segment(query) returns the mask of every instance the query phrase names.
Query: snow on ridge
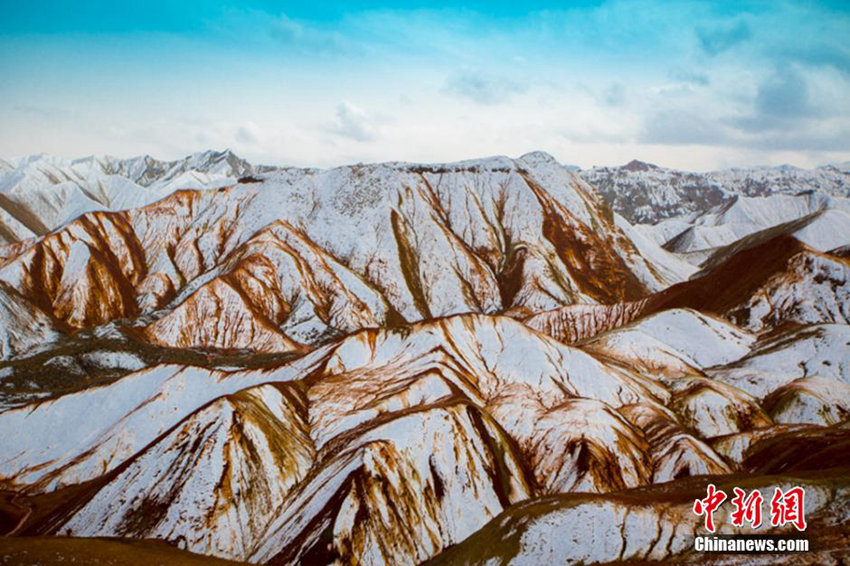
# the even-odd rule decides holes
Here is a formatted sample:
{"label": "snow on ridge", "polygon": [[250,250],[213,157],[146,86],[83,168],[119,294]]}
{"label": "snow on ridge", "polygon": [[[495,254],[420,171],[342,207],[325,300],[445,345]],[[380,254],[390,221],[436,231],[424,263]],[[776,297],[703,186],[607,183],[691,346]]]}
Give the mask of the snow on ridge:
{"label": "snow on ridge", "polygon": [[665,219],[701,213],[712,207],[733,199],[736,195],[751,196],[764,196],[774,194],[793,195],[809,191],[839,197],[850,197],[850,169],[828,166],[811,169],[804,169],[792,166],[766,167],[745,167],[700,173],[669,169],[648,164],[635,167],[634,162],[622,167],[597,167],[581,171],[581,175],[597,187],[612,204],[615,210],[632,222],[653,224]]}
{"label": "snow on ridge", "polygon": [[[194,154],[183,159],[168,162],[158,160],[146,155],[125,159],[104,155],[94,155],[70,160],[46,154],[36,154],[8,163],[8,167],[0,165],[0,191],[6,198],[0,204],[0,229],[7,234],[16,234],[19,240],[35,235],[39,236],[57,228],[87,212],[98,210],[124,210],[143,206],[159,200],[179,189],[190,188],[200,189],[221,187],[236,184],[239,178],[255,173],[255,167],[228,151],[221,152],[211,151]],[[22,223],[29,231],[22,234],[16,223]],[[0,245],[15,242],[7,237],[0,239]]]}
{"label": "snow on ridge", "polygon": [[727,322],[691,309],[676,308],[658,312],[619,328],[600,335],[590,340],[586,345],[592,351],[639,366],[676,375],[736,361],[747,354],[755,341],[755,336]]}

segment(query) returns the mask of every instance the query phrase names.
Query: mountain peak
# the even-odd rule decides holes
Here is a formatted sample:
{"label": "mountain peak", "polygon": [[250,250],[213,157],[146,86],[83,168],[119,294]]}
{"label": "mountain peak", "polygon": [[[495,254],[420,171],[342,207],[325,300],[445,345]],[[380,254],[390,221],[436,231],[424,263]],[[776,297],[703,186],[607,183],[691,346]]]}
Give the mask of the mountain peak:
{"label": "mountain peak", "polygon": [[659,169],[659,167],[653,164],[634,159],[621,168],[630,171],[647,171],[655,169]]}
{"label": "mountain peak", "polygon": [[556,158],[544,151],[537,150],[525,154],[520,157],[519,160],[533,165],[546,163],[551,164],[560,165]]}

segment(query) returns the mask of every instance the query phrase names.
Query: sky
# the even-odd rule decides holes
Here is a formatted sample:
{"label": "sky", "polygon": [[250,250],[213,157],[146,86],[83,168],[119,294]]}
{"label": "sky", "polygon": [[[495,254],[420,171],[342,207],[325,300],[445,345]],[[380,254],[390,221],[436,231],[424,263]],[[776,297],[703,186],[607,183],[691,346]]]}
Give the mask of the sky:
{"label": "sky", "polygon": [[564,163],[584,167],[623,164],[635,158],[665,166],[701,171],[736,166],[793,164],[808,167],[850,160],[850,3],[838,1],[702,2],[698,1],[448,2],[315,1],[310,2],[112,1],[75,2],[31,0],[6,3],[0,25],[0,155],[7,158],[43,152],[71,158],[97,153],[126,157],[144,154],[171,160],[200,150],[229,148],[255,163],[324,167],[372,161],[450,161],[492,155],[518,156],[533,150],[545,150]]}

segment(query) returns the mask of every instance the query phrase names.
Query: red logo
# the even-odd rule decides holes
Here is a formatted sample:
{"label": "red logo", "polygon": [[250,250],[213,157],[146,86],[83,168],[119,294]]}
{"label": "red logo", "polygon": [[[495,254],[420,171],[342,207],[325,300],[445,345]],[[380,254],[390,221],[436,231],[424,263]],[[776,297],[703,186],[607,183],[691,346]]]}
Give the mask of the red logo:
{"label": "red logo", "polygon": [[707,488],[707,498],[695,500],[693,507],[694,513],[698,516],[705,515],[705,528],[710,532],[715,532],[715,527],[713,517],[713,513],[727,498],[726,492],[716,490],[715,484],[709,484]]}
{"label": "red logo", "polygon": [[762,504],[764,500],[758,489],[754,490],[747,496],[745,491],[737,487],[733,488],[735,496],[731,501],[735,508],[731,515],[732,519],[732,524],[737,527],[743,527],[745,522],[749,523],[753,529],[758,529],[762,523]]}
{"label": "red logo", "polygon": [[[799,531],[803,531],[808,527],[805,518],[805,490],[801,487],[794,487],[784,491],[776,487],[770,503],[770,526],[779,527],[791,524]],[[733,487],[734,497],[730,500],[734,508],[731,514],[732,525],[743,528],[747,523],[754,529],[758,529],[762,524],[762,507],[764,499],[759,490],[754,490],[748,494],[741,488]],[[704,516],[705,529],[713,534],[716,530],[713,514],[727,499],[727,494],[722,490],[718,490],[714,484],[708,484],[707,489],[707,497],[694,501],[693,512],[698,516]]]}
{"label": "red logo", "polygon": [[783,493],[781,489],[776,487],[771,503],[771,526],[783,526],[789,523],[795,526],[798,531],[804,531],[807,527],[804,515],[805,513],[805,493],[804,489],[800,487],[796,487],[789,489]]}

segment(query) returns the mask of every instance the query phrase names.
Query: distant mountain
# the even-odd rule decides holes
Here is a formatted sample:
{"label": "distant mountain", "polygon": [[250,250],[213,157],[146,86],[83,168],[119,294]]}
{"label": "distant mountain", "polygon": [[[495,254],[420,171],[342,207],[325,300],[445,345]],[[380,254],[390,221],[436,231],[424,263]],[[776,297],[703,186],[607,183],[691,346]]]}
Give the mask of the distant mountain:
{"label": "distant mountain", "polygon": [[43,154],[29,156],[12,162],[0,162],[0,245],[7,244],[45,234],[84,213],[99,210],[121,210],[142,206],[160,199],[177,190],[187,188],[212,188],[234,184],[238,179],[269,168],[257,168],[227,150],[222,152],[207,151],[191,155],[179,160],[168,162],[145,156],[128,159],[120,159],[107,156],[93,156],[69,161]]}
{"label": "distant mountain", "polygon": [[850,169],[845,165],[828,165],[808,170],[786,165],[777,167],[737,168],[706,173],[697,173],[665,168],[635,160],[623,166],[615,167],[597,167],[581,171],[580,175],[597,188],[616,211],[632,223],[653,223],[669,218],[704,212],[710,208],[727,202],[738,196],[754,197],[775,194],[795,194],[813,190],[821,194],[842,197],[850,197]]}
{"label": "distant mountain", "polygon": [[[843,211],[850,214],[850,199],[826,196],[818,192],[807,192],[794,195],[776,194],[758,197],[735,196],[724,203],[699,214],[682,216],[663,221],[651,226],[641,226],[641,230],[652,235],[653,239],[672,251],[680,253],[698,252],[730,244],[759,231],[775,227],[829,210]],[[817,242],[813,240],[809,244],[824,251],[836,247],[837,242]],[[836,222],[837,237],[845,230],[842,222]]]}

